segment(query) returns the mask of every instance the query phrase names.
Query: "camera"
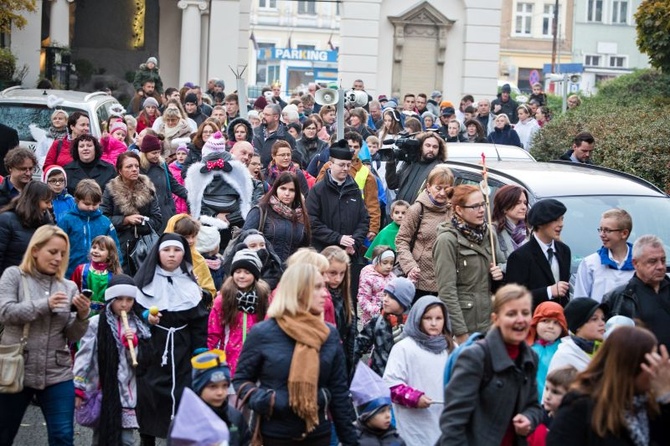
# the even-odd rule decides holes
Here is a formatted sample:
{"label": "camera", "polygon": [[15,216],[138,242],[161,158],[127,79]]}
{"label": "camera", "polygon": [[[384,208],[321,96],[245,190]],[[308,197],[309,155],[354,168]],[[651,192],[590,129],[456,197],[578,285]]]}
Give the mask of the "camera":
{"label": "camera", "polygon": [[405,131],[399,133],[397,139],[388,139],[383,141],[383,145],[391,145],[394,147],[381,149],[377,152],[380,154],[380,160],[385,162],[392,161],[403,161],[408,163],[417,162],[420,158],[420,153],[421,145],[419,141],[415,139],[416,132],[411,134]]}

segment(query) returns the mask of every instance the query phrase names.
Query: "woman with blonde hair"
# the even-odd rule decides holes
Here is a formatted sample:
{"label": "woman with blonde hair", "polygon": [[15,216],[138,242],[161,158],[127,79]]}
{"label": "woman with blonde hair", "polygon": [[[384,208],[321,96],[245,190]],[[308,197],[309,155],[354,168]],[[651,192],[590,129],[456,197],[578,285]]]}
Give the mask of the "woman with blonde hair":
{"label": "woman with blonde hair", "polygon": [[343,445],[356,445],[357,439],[353,425],[354,415],[349,399],[344,356],[336,329],[325,324],[320,316],[323,311],[326,298],[326,287],[321,273],[315,265],[296,264],[289,267],[282,277],[275,297],[267,312],[269,319],[257,324],[249,334],[239,359],[233,383],[240,401],[256,413],[260,422],[259,433],[265,446],[293,444],[298,438],[302,445],[330,445],[331,423],[326,415],[330,412],[339,439]]}
{"label": "woman with blonde hair", "polygon": [[8,267],[0,279],[0,323],[4,324],[4,332],[0,344],[6,346],[25,341],[24,354],[25,359],[23,389],[15,393],[0,393],[0,443],[12,444],[29,403],[36,397],[47,424],[49,444],[73,444],[74,391],[71,355],[66,342],[80,340],[87,328],[91,301],[79,292],[75,283],[64,278],[68,265],[69,241],[67,236],[58,226],[46,225],[37,229],[31,238],[20,265]]}
{"label": "woman with blonde hair", "polygon": [[192,130],[187,121],[182,116],[180,111],[175,108],[166,108],[162,117],[164,122],[158,128],[156,132],[164,137],[162,154],[170,163],[174,156],[180,142],[189,143]]}

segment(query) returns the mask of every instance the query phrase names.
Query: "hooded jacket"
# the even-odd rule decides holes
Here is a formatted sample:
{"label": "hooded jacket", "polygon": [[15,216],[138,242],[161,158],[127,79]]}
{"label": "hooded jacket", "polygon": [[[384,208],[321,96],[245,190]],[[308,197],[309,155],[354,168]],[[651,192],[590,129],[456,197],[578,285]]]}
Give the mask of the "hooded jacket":
{"label": "hooded jacket", "polygon": [[226,131],[228,138],[228,143],[231,143],[231,147],[236,142],[235,138],[234,129],[239,123],[243,124],[246,128],[246,141],[252,143],[254,133],[253,132],[254,129],[249,121],[240,117],[238,117],[232,120],[231,120],[226,129]]}
{"label": "hooded jacket", "polygon": [[520,140],[518,135],[514,129],[507,123],[502,129],[495,127],[493,132],[488,135],[488,142],[494,144],[499,144],[510,145],[519,147],[523,148],[523,145]]}

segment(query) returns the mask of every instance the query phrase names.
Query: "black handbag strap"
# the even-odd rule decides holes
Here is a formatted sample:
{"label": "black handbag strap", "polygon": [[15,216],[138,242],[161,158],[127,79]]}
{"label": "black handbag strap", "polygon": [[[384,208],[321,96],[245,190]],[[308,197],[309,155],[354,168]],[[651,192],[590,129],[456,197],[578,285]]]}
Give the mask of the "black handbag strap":
{"label": "black handbag strap", "polygon": [[419,230],[421,225],[424,212],[424,206],[421,202],[417,202],[420,206],[418,225],[411,239],[409,244],[409,248],[410,252],[413,252],[414,247],[417,240]]}

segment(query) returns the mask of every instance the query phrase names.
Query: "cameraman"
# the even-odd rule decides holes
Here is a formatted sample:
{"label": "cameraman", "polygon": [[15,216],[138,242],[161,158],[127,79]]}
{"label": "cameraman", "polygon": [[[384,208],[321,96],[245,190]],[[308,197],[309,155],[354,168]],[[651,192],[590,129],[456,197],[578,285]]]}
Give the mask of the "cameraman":
{"label": "cameraman", "polygon": [[437,165],[446,161],[446,145],[444,141],[438,134],[431,132],[426,132],[418,135],[417,139],[420,145],[419,160],[409,163],[405,162],[397,169],[397,159],[388,162],[386,168],[385,177],[388,189],[397,189],[396,199],[406,201],[411,204],[415,201],[424,185],[429,172]]}

